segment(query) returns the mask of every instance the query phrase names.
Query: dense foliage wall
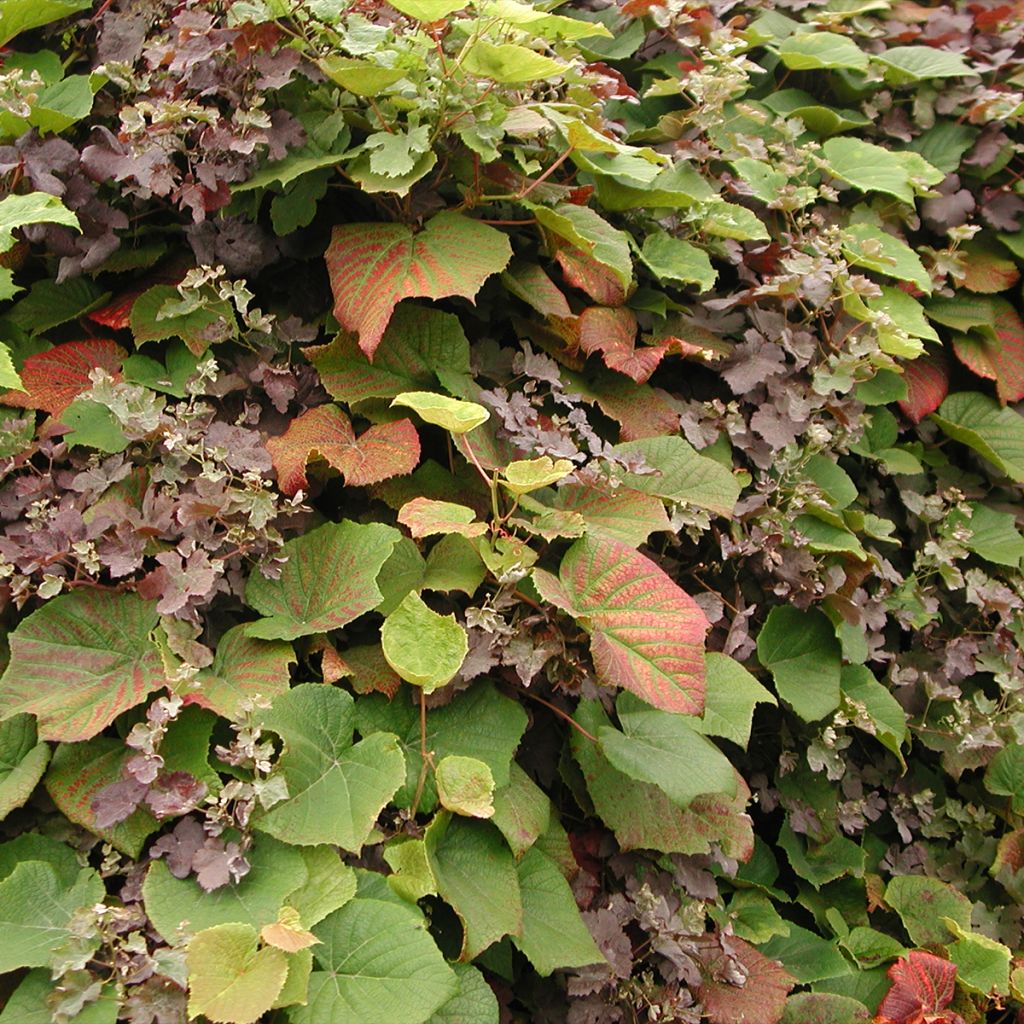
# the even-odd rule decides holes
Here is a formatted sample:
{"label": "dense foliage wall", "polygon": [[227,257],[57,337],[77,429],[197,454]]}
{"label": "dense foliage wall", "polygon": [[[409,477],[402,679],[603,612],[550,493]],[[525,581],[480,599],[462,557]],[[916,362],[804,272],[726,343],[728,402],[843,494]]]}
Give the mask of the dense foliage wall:
{"label": "dense foliage wall", "polygon": [[5,664],[0,693],[0,1022],[492,1024],[496,1021],[957,1024],[1013,1019],[1024,996],[1024,707],[1021,485],[1024,481],[1023,187],[1024,15],[1019,3],[919,4],[911,0],[638,0],[553,6],[513,0],[4,0],[0,15],[0,606]]}

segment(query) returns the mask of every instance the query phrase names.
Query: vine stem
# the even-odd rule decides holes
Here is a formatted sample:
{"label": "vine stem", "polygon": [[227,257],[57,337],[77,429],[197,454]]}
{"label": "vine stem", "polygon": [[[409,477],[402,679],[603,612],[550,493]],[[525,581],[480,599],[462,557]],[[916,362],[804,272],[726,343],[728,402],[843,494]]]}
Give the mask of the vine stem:
{"label": "vine stem", "polygon": [[421,689],[419,699],[420,739],[421,766],[417,786],[411,808],[411,818],[415,818],[426,781],[428,767],[432,765],[432,755],[427,749],[426,716],[425,692]]}
{"label": "vine stem", "polygon": [[524,688],[520,691],[533,700],[543,705],[565,721],[579,732],[590,741],[597,743],[597,738],[584,728],[562,709]]}

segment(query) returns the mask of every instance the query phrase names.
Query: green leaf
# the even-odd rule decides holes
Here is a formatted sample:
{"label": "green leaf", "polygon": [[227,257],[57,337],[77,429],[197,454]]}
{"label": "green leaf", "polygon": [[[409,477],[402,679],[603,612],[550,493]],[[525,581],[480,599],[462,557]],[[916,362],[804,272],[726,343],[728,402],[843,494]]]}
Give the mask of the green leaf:
{"label": "green leaf", "polygon": [[22,33],[72,15],[92,6],[91,0],[6,0],[0,9],[0,45],[5,45],[12,39]]}
{"label": "green leaf", "polygon": [[26,390],[13,362],[11,351],[8,345],[0,342],[0,387],[22,391]]}
{"label": "green leaf", "polygon": [[425,562],[415,543],[408,538],[403,537],[398,543],[379,573],[377,579],[377,585],[381,592],[383,598],[374,610],[384,616],[390,615],[408,594],[422,590]]}
{"label": "green leaf", "polygon": [[787,37],[779,47],[779,55],[785,67],[797,71],[841,68],[864,71],[868,66],[868,55],[863,51],[849,37],[827,32],[799,32]]}
{"label": "green leaf", "polygon": [[612,272],[623,288],[628,288],[633,278],[633,266],[630,248],[630,236],[615,228],[591,208],[563,202],[553,208],[525,202],[524,206],[535,216],[541,225],[582,251]]}
{"label": "green leaf", "polygon": [[957,967],[957,981],[970,991],[986,997],[996,997],[1010,994],[1010,962],[1013,954],[1007,946],[985,935],[970,932],[955,921],[947,919],[945,923],[959,939],[948,946],[949,958]]}
{"label": "green leaf", "polygon": [[843,510],[858,497],[858,489],[850,477],[836,462],[822,454],[816,454],[809,457],[804,465],[804,474],[818,486],[830,506],[836,510]]}
{"label": "green leaf", "polygon": [[909,737],[906,714],[902,706],[885,686],[878,682],[870,670],[863,666],[843,666],[841,676],[842,692],[847,704],[846,710],[847,716],[856,726],[873,735],[905,765],[901,746]]}
{"label": "green leaf", "polygon": [[457,977],[459,984],[459,991],[431,1017],[428,1024],[499,1024],[499,1006],[493,991],[479,970],[470,965],[456,963],[451,966]]}
{"label": "green leaf", "polygon": [[[91,869],[83,869],[71,885],[59,877],[52,865],[39,861],[25,861],[18,864],[0,883],[0,925],[4,938],[0,948],[0,975],[22,967],[48,967],[55,953],[76,937],[69,927],[76,912],[103,900],[105,888],[98,874]],[[99,935],[84,943],[90,951],[99,946]]]}
{"label": "green leaf", "polygon": [[246,589],[246,600],[257,612],[269,617],[246,625],[247,636],[270,640],[289,640],[342,627],[377,606],[383,596],[374,581],[401,536],[396,529],[380,524],[361,524],[345,521],[338,524],[329,523],[287,542],[280,553],[287,558],[278,580],[269,580],[256,571],[250,576]]}
{"label": "green leaf", "polygon": [[894,279],[908,281],[916,285],[922,291],[930,295],[932,288],[931,279],[916,252],[905,243],[877,227],[861,223],[851,225],[842,231],[843,253],[852,265],[864,267]]}
{"label": "green leaf", "polygon": [[422,914],[413,906],[359,896],[312,929],[322,944],[313,947],[315,966],[310,979],[307,1004],[289,1009],[291,1024],[346,1024],[352,1020],[364,1024],[422,1024],[459,991],[458,981],[428,933]]}
{"label": "green leaf", "polygon": [[552,806],[548,797],[519,766],[514,760],[510,766],[510,779],[508,784],[495,792],[493,824],[501,831],[516,857],[520,858],[547,829],[551,820]]}
{"label": "green leaf", "polygon": [[[672,803],[659,787],[635,780],[617,770],[601,754],[597,745],[574,730],[570,738],[572,752],[584,774],[587,789],[599,817],[614,833],[623,850],[644,849],[691,854],[709,852],[714,842],[729,856],[746,861],[753,849],[752,824],[744,809],[749,798],[749,790],[737,776],[737,795],[732,799],[720,794],[697,797],[685,811]],[[592,736],[611,724],[598,702],[585,699],[580,701],[574,719]]]}
{"label": "green leaf", "polygon": [[381,630],[381,642],[385,658],[397,674],[406,681],[422,688],[426,694],[450,682],[461,666],[468,652],[468,638],[464,629],[456,620],[454,615],[442,616],[430,609],[415,592],[410,592],[386,619]]}
{"label": "green leaf", "polygon": [[414,234],[408,226],[392,223],[346,224],[335,228],[325,257],[335,299],[334,316],[348,330],[358,332],[360,348],[371,358],[376,351],[396,305],[403,299],[421,296],[435,299],[458,295],[471,300],[488,277],[503,270],[511,257],[509,238],[495,228],[446,210],[432,218],[421,233]]}
{"label": "green leaf", "polygon": [[718,195],[715,191],[693,166],[683,160],[663,169],[645,188],[634,188],[609,177],[598,176],[595,183],[600,204],[606,211],[617,211],[639,208],[683,209],[712,200]]}
{"label": "green leaf", "polygon": [[824,992],[801,992],[789,996],[780,1024],[866,1024],[871,1018],[871,1014],[865,1005],[857,999],[842,995]]}
{"label": "green leaf", "polygon": [[859,926],[851,929],[847,935],[840,940],[840,945],[851,954],[862,968],[875,966],[885,961],[907,955],[907,949],[892,936],[869,927]]}
{"label": "green leaf", "polygon": [[148,388],[180,398],[186,397],[187,393],[185,385],[195,374],[200,360],[182,343],[176,342],[167,347],[164,364],[146,355],[135,354],[128,356],[123,363],[123,376],[126,381],[143,385]]}
{"label": "green leaf", "polygon": [[894,877],[885,888],[885,901],[900,917],[913,943],[919,946],[941,945],[952,941],[954,935],[941,921],[947,917],[967,931],[970,931],[971,901],[955,888],[935,878],[909,875]]}
{"label": "green leaf", "polygon": [[959,77],[977,74],[959,53],[924,45],[893,47],[872,56],[872,60],[883,65],[886,82],[891,84],[902,85],[936,78]]}
{"label": "green leaf", "polygon": [[26,832],[0,845],[0,881],[8,877],[20,863],[33,861],[44,863],[52,867],[58,879],[64,887],[69,888],[73,886],[78,878],[81,867],[77,854],[67,845],[40,833]]}
{"label": "green leaf", "polygon": [[189,977],[189,1017],[204,1015],[214,1021],[236,1024],[252,1024],[270,1009],[284,985],[288,972],[288,958],[282,950],[269,946],[257,950],[258,933],[252,926],[245,924],[223,924],[198,932],[189,943],[186,954]]}
{"label": "green leaf", "polygon": [[156,285],[141,294],[131,307],[130,325],[136,344],[179,337],[195,356],[202,356],[211,345],[237,336],[237,324],[234,309],[228,300],[219,299],[187,313],[167,316],[160,314],[165,306],[182,300],[177,288],[168,285]]}
{"label": "green leaf", "polygon": [[[41,223],[55,223],[78,230],[79,224],[77,216],[65,207],[58,197],[42,192],[34,192],[25,194],[11,194],[0,200],[0,253],[5,252],[14,245],[14,230],[27,225]],[[10,16],[8,12],[11,7],[28,6],[21,0],[10,0],[0,12],[0,39],[5,35],[4,24]],[[54,5],[55,0],[42,0],[41,4],[32,2],[32,7]]]}
{"label": "green leaf", "polygon": [[523,84],[541,79],[550,79],[567,71],[571,66],[520,45],[509,43],[495,44],[483,39],[477,39],[463,52],[460,64],[462,70],[472,75],[491,79],[502,84]]}
{"label": "green leaf", "polygon": [[1017,482],[1024,482],[1024,419],[1020,414],[1001,406],[989,396],[975,392],[958,392],[945,399],[936,414],[931,417],[947,435],[973,449],[994,465],[1000,472]]}
{"label": "green leaf", "polygon": [[574,617],[590,635],[590,647],[599,683],[629,689],[653,706],[666,711],[699,714],[704,707],[704,638],[708,624],[698,605],[653,562],[625,544],[599,535],[587,535],[572,545],[562,562],[558,579],[543,570],[534,570],[533,579],[541,596]]}
{"label": "green leaf", "polygon": [[[53,1010],[48,1000],[54,994],[57,984],[50,976],[51,972],[47,969],[34,969],[29,972],[11,995],[0,1014],[0,1024],[52,1024],[54,1019]],[[116,1024],[119,1011],[119,1003],[115,987],[105,985],[98,999],[85,1005],[73,1019],[76,1024]]]}
{"label": "green leaf", "polygon": [[754,706],[759,703],[777,704],[775,696],[762,686],[753,675],[733,659],[722,654],[710,652],[705,654],[706,675],[705,706],[702,718],[690,723],[697,732],[730,740],[745,748],[749,742]]}
{"label": "green leaf", "polygon": [[[909,148],[918,153],[934,166],[948,174],[956,171],[960,166],[963,156],[975,145],[980,129],[967,124],[961,124],[956,121],[941,119],[931,128],[917,136],[909,143]],[[948,51],[936,51],[943,54]]]}
{"label": "green leaf", "polygon": [[846,961],[835,944],[808,930],[791,923],[788,934],[774,936],[767,942],[759,945],[759,952],[772,959],[780,961],[786,969],[800,984],[807,984],[848,973],[849,968]]}
{"label": "green leaf", "polygon": [[429,895],[437,895],[437,884],[428,860],[425,841],[399,835],[387,843],[383,853],[384,859],[393,872],[387,879],[388,884],[394,892],[403,899],[413,903]]}
{"label": "green leaf", "polygon": [[365,149],[370,150],[369,167],[376,174],[382,174],[389,177],[400,177],[407,174],[415,168],[418,159],[430,148],[430,129],[428,125],[421,125],[406,132],[398,131],[383,131],[370,134],[364,142]]}
{"label": "green leaf", "polygon": [[718,276],[705,252],[688,242],[675,238],[664,231],[657,231],[646,236],[641,251],[641,258],[660,280],[688,284],[697,284],[701,293],[712,288]]}
{"label": "green leaf", "polygon": [[[355,95],[376,97],[383,91],[402,80],[408,73],[407,69],[382,67],[374,61],[331,54],[320,58],[317,62],[319,67],[329,79]],[[330,162],[335,163],[340,159],[342,154],[333,154]]]}
{"label": "green leaf", "polygon": [[739,240],[766,240],[771,237],[766,227],[754,212],[737,204],[724,202],[716,202],[705,206],[698,224],[702,232],[717,237]]}
{"label": "green leaf", "polygon": [[467,6],[466,2],[457,0],[399,0],[395,8],[408,16],[421,21],[428,22],[438,21]]}
{"label": "green leaf", "polygon": [[[489,766],[498,791],[509,784],[511,759],[527,726],[527,717],[519,703],[499,694],[490,683],[478,683],[445,706],[432,710],[427,717],[427,749],[432,751],[435,762],[447,756],[458,755],[476,758]],[[397,735],[406,759],[406,780],[393,802],[401,808],[409,808],[417,787],[421,766],[419,721],[418,712],[412,702],[389,701],[381,695],[371,695],[359,699],[356,706],[358,729],[364,738],[383,730]],[[428,814],[436,805],[437,797],[432,772],[428,772],[420,802],[420,810]]]}
{"label": "green leaf", "polygon": [[617,445],[612,450],[619,456],[641,455],[646,466],[655,473],[625,473],[622,481],[635,491],[699,507],[720,515],[731,515],[740,492],[740,484],[729,469],[709,457],[701,455],[680,436],[647,437]]}
{"label": "green leaf", "polygon": [[301,848],[307,875],[305,882],[287,896],[285,906],[296,911],[303,926],[310,928],[347,903],[356,894],[356,877],[353,869],[342,863],[338,853],[333,847],[317,846]]}
{"label": "green leaf", "polygon": [[191,935],[218,925],[244,923],[257,930],[276,921],[287,898],[307,883],[308,877],[303,852],[266,836],[257,836],[254,845],[246,854],[251,870],[239,881],[205,892],[194,878],[175,879],[162,859],[156,860],[149,867],[141,890],[146,912],[159,934],[171,944],[183,934]]}
{"label": "green leaf", "polygon": [[463,434],[489,420],[489,410],[474,402],[466,401],[431,392],[405,392],[395,397],[390,404],[412,408],[425,422],[440,426],[452,434]]}
{"label": "green leaf", "polygon": [[112,722],[120,713],[144,701],[149,694],[167,684],[162,659],[150,636],[158,621],[155,602],[144,601],[135,594],[77,590],[50,600],[22,621],[10,635],[11,660],[0,682],[0,713],[6,718],[22,711],[37,715],[40,740],[78,740],[91,738]]}
{"label": "green leaf", "polygon": [[87,277],[78,277],[58,284],[55,280],[46,278],[33,284],[29,294],[17,302],[6,314],[18,327],[33,334],[42,334],[57,326],[75,320],[102,305],[110,298],[110,293],[104,291]]}
{"label": "green leaf", "polygon": [[425,846],[429,865],[436,881],[438,893],[453,907],[464,927],[460,959],[466,963],[507,934],[519,933],[522,923],[522,910],[515,861],[499,830],[488,822],[468,820],[439,811],[425,833]]}
{"label": "green leaf", "polygon": [[840,703],[841,649],[830,621],[818,610],[802,611],[790,605],[772,607],[757,640],[758,660],[772,673],[778,695],[805,721],[815,721],[837,709]]}
{"label": "green leaf", "polygon": [[501,484],[513,494],[519,496],[555,483],[571,473],[575,468],[573,463],[566,459],[552,460],[548,455],[530,460],[511,461],[504,469]]}
{"label": "green leaf", "polygon": [[457,815],[480,818],[491,818],[494,814],[494,780],[488,764],[478,759],[456,755],[451,755],[438,761],[435,773],[435,781],[441,806]]}
{"label": "green leaf", "polygon": [[523,856],[518,866],[519,886],[522,896],[523,919],[521,936],[513,937],[513,943],[523,952],[540,975],[545,978],[556,969],[578,967],[604,963],[605,959],[582,920],[571,889],[555,863],[534,846]]}
{"label": "green leaf", "polygon": [[278,734],[285,745],[275,771],[287,784],[288,798],[267,810],[258,809],[253,816],[254,826],[284,841],[301,845],[332,843],[357,854],[375,825],[378,815],[401,785],[405,776],[404,760],[394,735],[381,732],[353,744],[355,718],[353,697],[340,689],[320,684],[302,684],[279,697],[262,719],[262,727]]}
{"label": "green leaf", "polygon": [[996,795],[1010,797],[1012,810],[1017,814],[1024,814],[1024,748],[1017,744],[1011,744],[998,751],[990,762],[986,769],[984,779],[985,789]]}
{"label": "green leaf", "polygon": [[709,793],[723,793],[730,797],[736,794],[735,772],[727,758],[709,741],[689,726],[686,716],[670,714],[650,707],[629,693],[621,693],[616,703],[621,729],[602,728],[597,735],[603,754],[616,769],[633,778],[658,786],[679,807],[686,808],[698,796]]}
{"label": "green leaf", "polygon": [[486,575],[486,569],[475,546],[464,537],[454,534],[443,537],[432,547],[427,559],[421,589],[443,592],[459,590],[471,597],[475,594]]}
{"label": "green leaf", "polygon": [[72,446],[90,448],[109,454],[121,452],[128,446],[129,440],[112,411],[107,407],[95,401],[80,398],[73,400],[60,415],[61,422],[72,430],[64,438]]}
{"label": "green leaf", "polygon": [[30,715],[20,714],[0,723],[0,820],[27,801],[41,778],[50,760],[50,747],[44,742],[37,742],[35,722]]}
{"label": "green leaf", "polygon": [[839,137],[826,140],[821,151],[828,162],[829,172],[863,192],[879,192],[890,195],[908,204],[914,204],[915,195],[942,181],[945,175],[917,154],[907,151],[897,152],[851,137]]}

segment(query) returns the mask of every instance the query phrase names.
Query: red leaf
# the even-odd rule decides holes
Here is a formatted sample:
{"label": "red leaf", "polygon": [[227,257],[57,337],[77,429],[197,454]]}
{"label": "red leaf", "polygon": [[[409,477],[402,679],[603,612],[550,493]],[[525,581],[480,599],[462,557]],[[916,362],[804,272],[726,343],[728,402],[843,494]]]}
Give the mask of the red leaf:
{"label": "red leaf", "polygon": [[964,275],[960,283],[968,290],[977,293],[990,294],[1005,291],[1014,285],[1020,278],[1020,273],[1014,261],[1009,258],[982,247],[965,247],[966,259],[963,266]]}
{"label": "red leaf", "polygon": [[903,364],[905,379],[908,391],[907,397],[899,401],[900,408],[912,422],[917,423],[940,406],[949,392],[949,364],[943,351],[935,351]]}
{"label": "red leaf", "polygon": [[147,289],[141,288],[123,293],[111,303],[86,315],[93,321],[114,330],[127,329],[130,325],[131,310],[137,298]]}
{"label": "red leaf", "polygon": [[952,1000],[955,993],[956,965],[930,953],[914,950],[891,966],[887,974],[894,983],[878,1008],[875,1024],[964,1024],[959,1015],[945,1009]]}
{"label": "red leaf", "polygon": [[542,597],[573,616],[588,632],[598,682],[629,690],[653,706],[666,711],[700,715],[703,709],[705,684],[704,639],[709,624],[699,606],[653,562],[623,542],[599,535],[589,534],[571,546],[561,564],[559,578],[537,569],[533,579]]}
{"label": "red leaf", "polygon": [[1002,404],[1018,401],[1024,397],[1024,322],[1011,303],[1004,299],[991,298],[993,324],[999,345],[994,345],[974,334],[969,335],[955,334],[953,340],[953,347],[958,358],[975,373],[982,377],[995,381],[999,399]]}
{"label": "red leaf", "polygon": [[733,936],[707,935],[697,941],[703,977],[699,992],[705,1015],[713,1024],[776,1024],[783,1014],[787,995],[795,983],[795,979],[787,973],[779,962],[767,958],[752,946]]}
{"label": "red leaf", "polygon": [[566,247],[558,250],[555,255],[560,265],[567,283],[587,293],[595,302],[608,306],[619,306],[625,301],[626,293],[622,283],[610,268],[578,249]]}
{"label": "red leaf", "polygon": [[371,360],[397,304],[404,299],[414,297],[441,298],[460,295],[472,301],[487,277],[504,270],[512,254],[507,236],[492,227],[448,211],[436,215],[418,235],[403,224],[384,223],[352,224],[335,227],[325,257],[335,301],[334,316],[346,329],[358,332],[360,347]]}
{"label": "red leaf", "polygon": [[635,342],[638,326],[635,316],[631,310],[623,306],[610,307],[595,306],[585,309],[579,319],[579,337],[580,347],[589,354],[599,351],[608,367],[629,377],[639,384],[644,383],[659,365],[667,350],[667,344],[636,349]]}
{"label": "red leaf", "polygon": [[91,387],[89,373],[96,368],[102,368],[119,380],[122,362],[128,353],[112,340],[100,339],[65,343],[27,358],[21,371],[21,376],[26,392],[10,391],[0,396],[0,403],[21,408],[40,409],[56,416],[60,415],[80,393]]}
{"label": "red leaf", "polygon": [[267,441],[266,447],[271,454],[281,491],[288,496],[307,488],[306,465],[312,454],[317,453],[345,476],[348,486],[362,486],[409,473],[416,467],[420,457],[420,446],[416,429],[408,419],[373,426],[357,438],[345,413],[335,405],[323,405],[308,410],[291,422],[285,434]]}

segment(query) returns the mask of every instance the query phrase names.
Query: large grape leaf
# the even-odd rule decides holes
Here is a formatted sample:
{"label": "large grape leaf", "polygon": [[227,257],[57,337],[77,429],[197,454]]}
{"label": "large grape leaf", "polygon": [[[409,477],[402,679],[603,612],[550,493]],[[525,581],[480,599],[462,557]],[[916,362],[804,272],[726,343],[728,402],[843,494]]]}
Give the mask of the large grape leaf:
{"label": "large grape leaf", "polygon": [[455,374],[467,374],[469,370],[469,343],[457,318],[453,314],[405,303],[396,309],[370,362],[359,346],[357,336],[343,331],[330,345],[307,348],[305,354],[318,370],[323,385],[335,399],[349,404],[372,398],[392,398],[404,392],[432,389],[438,370]]}
{"label": "large grape leaf", "polygon": [[[42,861],[33,860],[20,862],[0,883],[0,930],[4,936],[0,947],[0,975],[21,967],[49,967],[53,954],[73,937],[68,925],[77,911],[101,901],[106,893],[98,873],[90,869],[83,869],[73,884],[68,884],[51,865]],[[100,944],[98,935],[93,946]]]}
{"label": "large grape leaf", "polygon": [[362,486],[412,472],[419,460],[420,446],[417,431],[410,420],[404,419],[372,426],[357,438],[347,415],[336,405],[323,405],[309,409],[291,421],[285,433],[267,441],[266,446],[272,457],[280,489],[289,496],[307,488],[306,463],[316,453],[344,475],[348,486]]}
{"label": "large grape leaf", "polygon": [[330,843],[357,854],[370,833],[381,810],[406,780],[405,763],[395,735],[384,732],[376,733],[353,745],[355,722],[354,701],[346,691],[321,684],[303,684],[280,696],[262,719],[262,727],[278,734],[285,745],[276,769],[286,784],[289,798],[253,815],[254,826],[287,842],[303,845]]}
{"label": "large grape leaf", "polygon": [[947,435],[975,450],[1007,476],[1017,482],[1024,482],[1024,417],[1009,408],[1003,408],[989,396],[976,392],[957,392],[945,399],[933,418]]}
{"label": "large grape leaf", "polygon": [[10,635],[11,661],[0,682],[0,715],[7,717],[22,711],[37,715],[40,739],[78,741],[95,736],[124,711],[142,702],[148,694],[167,684],[162,658],[150,635],[157,624],[156,602],[148,602],[131,593],[121,594],[95,590],[80,590],[52,599],[26,618]]}
{"label": "large grape leaf", "polygon": [[250,577],[246,590],[246,601],[266,618],[246,625],[247,635],[263,639],[291,639],[339,628],[378,605],[382,597],[376,583],[376,577],[401,536],[396,529],[380,524],[360,524],[344,521],[338,524],[329,523],[289,541],[283,546],[282,553],[287,559],[279,579],[271,580],[256,572]]}
{"label": "large grape leaf", "polygon": [[101,368],[119,380],[122,363],[128,353],[113,341],[100,339],[91,339],[85,341],[69,342],[30,356],[25,361],[20,374],[25,391],[9,391],[0,397],[5,405],[42,410],[58,417],[78,395],[92,386],[89,375],[95,368]]}
{"label": "large grape leaf", "polygon": [[259,695],[265,698],[272,698],[288,690],[290,683],[289,666],[296,660],[292,646],[284,641],[263,641],[247,636],[243,624],[227,630],[218,642],[213,663],[208,670],[202,672],[197,676],[198,688],[189,687],[181,693],[187,703],[194,703],[214,711],[219,715],[233,719],[238,713],[241,701]]}
{"label": "large grape leaf", "polygon": [[420,296],[435,299],[458,295],[472,300],[487,277],[504,270],[512,255],[509,239],[499,230],[447,210],[433,217],[419,235],[403,224],[378,222],[335,226],[325,257],[335,301],[334,316],[348,330],[358,332],[360,348],[372,359],[395,308],[402,299]]}
{"label": "large grape leaf", "polygon": [[415,906],[384,899],[364,898],[360,895],[312,929],[321,943],[312,949],[316,964],[310,980],[307,1004],[288,1010],[292,1024],[345,1024],[351,1020],[366,1024],[422,1024],[459,991],[458,981],[426,929],[425,919]]}
{"label": "large grape leaf", "polygon": [[563,560],[558,578],[542,570],[534,570],[534,581],[542,597],[573,616],[591,635],[591,650],[599,683],[627,688],[652,705],[666,711],[701,715],[704,701],[704,639],[708,624],[700,607],[653,562],[624,543],[598,534],[588,534],[572,545]]}
{"label": "large grape leaf", "polygon": [[0,821],[13,810],[26,802],[42,776],[50,759],[50,747],[44,742],[37,742],[36,726],[31,716],[20,714],[0,723]]}
{"label": "large grape leaf", "polygon": [[616,491],[585,485],[571,484],[557,489],[554,505],[557,509],[578,513],[584,518],[588,532],[604,534],[635,547],[646,542],[652,532],[671,530],[671,526],[663,502],[658,498],[621,485]]}

